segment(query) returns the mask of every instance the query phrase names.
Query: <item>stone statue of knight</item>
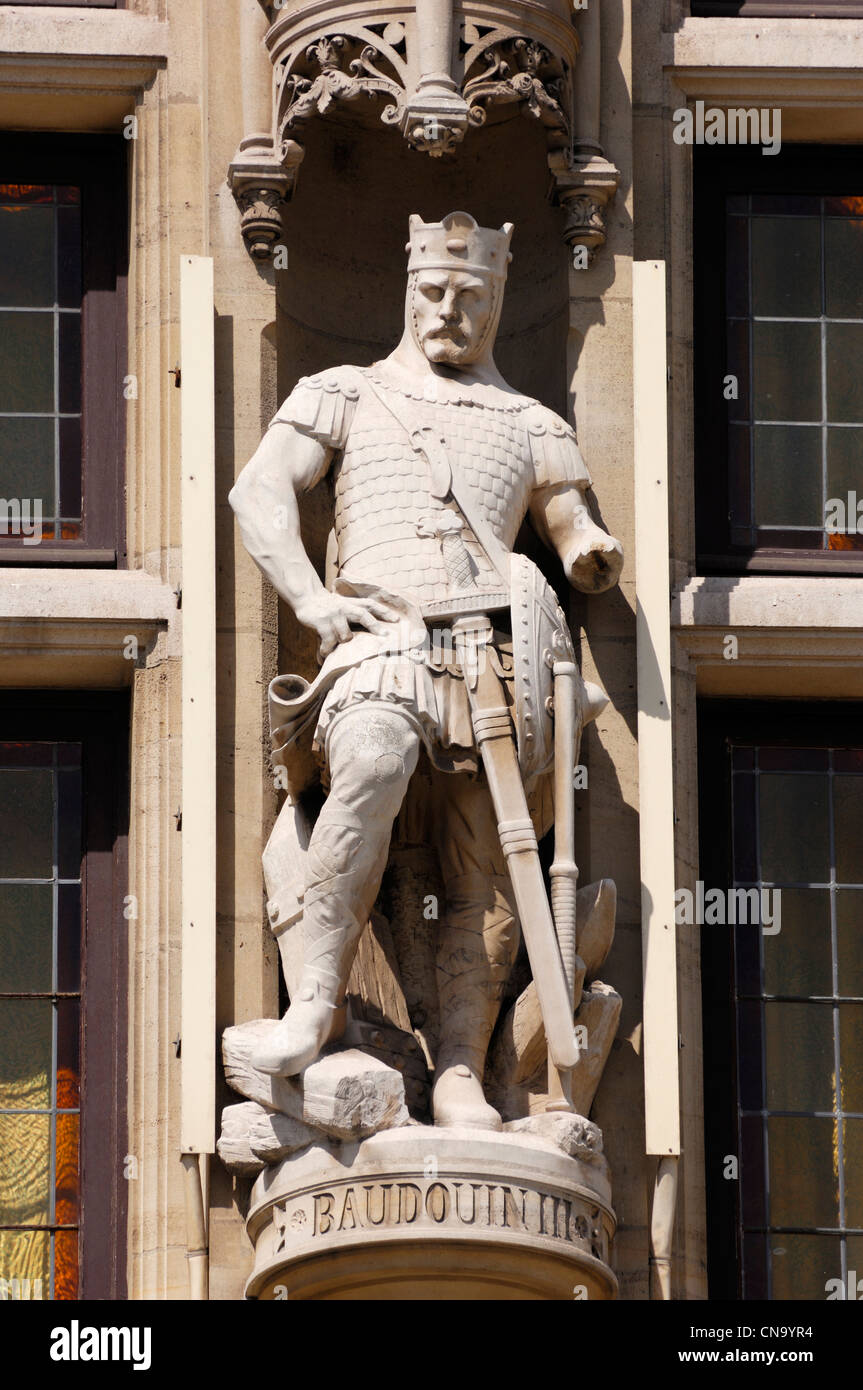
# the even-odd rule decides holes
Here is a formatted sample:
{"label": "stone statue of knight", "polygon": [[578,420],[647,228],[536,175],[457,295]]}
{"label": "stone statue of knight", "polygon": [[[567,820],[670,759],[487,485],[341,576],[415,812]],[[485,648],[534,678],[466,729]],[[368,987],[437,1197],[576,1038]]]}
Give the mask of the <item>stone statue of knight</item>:
{"label": "stone statue of knight", "polygon": [[[306,849],[302,898],[303,968],[288,1011],[254,1065],[272,1074],[295,1076],[344,1030],[345,990],[356,947],[379,890],[394,823],[423,747],[431,764],[434,838],[447,900],[436,935],[440,1030],[432,1103],[435,1124],[500,1128],[500,1117],[484,1097],[482,1082],[487,1049],[518,943],[521,916],[535,978],[555,969],[545,944],[526,935],[538,901],[536,838],[527,816],[507,811],[548,772],[553,751],[547,680],[550,660],[572,658],[565,620],[538,570],[512,550],[525,515],[559,556],[571,584],[592,593],[616,584],[622,564],[621,545],[592,521],[584,495],[591,483],[571,427],[552,411],[508,387],[492,358],[505,284],[512,226],[488,230],[458,211],[432,225],[411,216],[404,337],[391,355],[368,368],[343,366],[298,382],[229,496],[248,551],[299,620],[319,634],[322,667],[313,684],[285,676],[272,684],[270,701],[276,761],[285,760],[302,736],[311,741],[328,794]],[[297,498],[329,473],[335,489],[334,529],[325,585],[302,546]],[[582,719],[590,717],[590,698],[579,678]],[[544,1013],[560,998],[546,981]]]}

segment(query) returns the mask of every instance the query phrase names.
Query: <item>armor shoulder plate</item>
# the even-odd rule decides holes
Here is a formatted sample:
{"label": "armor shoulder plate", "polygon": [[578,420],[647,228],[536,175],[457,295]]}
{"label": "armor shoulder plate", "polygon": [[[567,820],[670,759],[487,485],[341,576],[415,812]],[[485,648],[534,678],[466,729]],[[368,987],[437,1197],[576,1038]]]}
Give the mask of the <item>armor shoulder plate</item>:
{"label": "armor shoulder plate", "polygon": [[329,448],[339,449],[344,447],[359,394],[359,387],[355,370],[348,367],[342,367],[309,377],[301,378],[270,424],[288,423]]}
{"label": "armor shoulder plate", "polygon": [[538,405],[527,413],[527,429],[537,489],[560,483],[576,483],[585,487],[590,486],[590,476],[579,449],[574,430],[558,415],[544,406]]}

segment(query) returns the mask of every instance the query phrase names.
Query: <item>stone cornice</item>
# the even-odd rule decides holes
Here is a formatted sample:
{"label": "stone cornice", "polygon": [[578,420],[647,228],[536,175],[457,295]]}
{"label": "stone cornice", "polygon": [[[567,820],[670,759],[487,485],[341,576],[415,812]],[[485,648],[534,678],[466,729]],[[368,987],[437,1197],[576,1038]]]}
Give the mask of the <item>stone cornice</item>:
{"label": "stone cornice", "polygon": [[138,86],[167,61],[170,50],[170,25],[130,11],[50,12],[50,24],[43,11],[3,6],[0,12],[0,66],[4,73],[35,67],[43,76],[43,85],[51,80],[51,70],[72,74],[78,70],[82,76],[76,85],[83,85],[88,70],[98,75],[114,67],[121,86]]}
{"label": "stone cornice", "polygon": [[[863,699],[863,578],[769,577],[693,578],[679,593],[673,594],[671,612],[677,671],[693,671],[699,694],[721,697],[808,698]],[[728,637],[736,638],[736,646],[729,646]]]}
{"label": "stone cornice", "polygon": [[[140,571],[63,571],[21,568],[0,573],[0,682],[3,686],[86,687],[116,688],[130,684],[134,670],[147,663],[158,640],[177,621],[177,597],[168,586]],[[137,640],[137,658],[130,655],[129,637]]]}
{"label": "stone cornice", "polygon": [[42,92],[49,90],[53,96],[60,92],[106,95],[129,95],[143,87],[167,61],[164,55],[145,56],[62,53],[0,53],[0,90],[16,90]]}
{"label": "stone cornice", "polygon": [[664,67],[681,89],[691,98],[700,98],[717,105],[739,102],[764,104],[771,101],[782,106],[845,105],[858,104],[863,94],[863,28],[843,20],[786,19],[735,19],[730,26],[727,19],[688,19],[675,34],[664,37]]}
{"label": "stone cornice", "polygon": [[[403,0],[391,0],[370,10],[368,0],[342,0],[335,8],[332,0],[311,0],[311,3],[283,10],[267,34],[267,45],[274,63],[280,60],[287,50],[308,42],[323,31],[336,32],[371,24],[404,23],[412,17],[415,8]],[[578,37],[563,8],[556,14],[554,7],[531,0],[463,0],[454,7],[456,24],[478,24],[509,34],[524,32],[546,44],[555,52],[574,61],[579,47]]]}
{"label": "stone cornice", "polygon": [[[860,632],[863,627],[863,578],[759,576],[729,577],[693,577],[672,599],[672,625],[681,629],[710,627],[767,628],[812,629],[834,635],[841,631]],[[863,660],[862,645],[859,659]]]}
{"label": "stone cornice", "polygon": [[738,18],[729,23],[727,18],[703,19],[687,18],[675,33],[664,36],[665,65],[682,72],[702,68],[733,70],[785,69],[803,74],[810,69],[835,70],[859,68],[863,65],[863,29],[845,19],[823,20],[805,18],[757,19]]}

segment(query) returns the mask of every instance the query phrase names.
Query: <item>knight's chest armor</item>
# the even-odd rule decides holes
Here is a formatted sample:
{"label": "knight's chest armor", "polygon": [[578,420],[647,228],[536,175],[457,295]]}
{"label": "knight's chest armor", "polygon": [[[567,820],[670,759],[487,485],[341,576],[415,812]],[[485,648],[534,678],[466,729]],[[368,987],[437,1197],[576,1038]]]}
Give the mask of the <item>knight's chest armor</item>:
{"label": "knight's chest armor", "polygon": [[[411,445],[406,430],[371,391],[362,391],[346,443],[335,470],[335,527],[339,570],[345,577],[375,583],[411,596],[421,603],[439,598],[450,586],[438,538],[420,534],[422,520],[436,504],[431,500],[429,464]],[[470,488],[475,505],[504,547],[511,550],[525,514],[533,482],[533,467],[523,408],[499,409],[476,403],[430,401],[393,394],[393,405],[414,430],[429,426],[443,442],[454,473]],[[463,536],[476,568],[478,585],[494,583],[494,569],[468,527]],[[454,508],[452,497],[444,505]]]}

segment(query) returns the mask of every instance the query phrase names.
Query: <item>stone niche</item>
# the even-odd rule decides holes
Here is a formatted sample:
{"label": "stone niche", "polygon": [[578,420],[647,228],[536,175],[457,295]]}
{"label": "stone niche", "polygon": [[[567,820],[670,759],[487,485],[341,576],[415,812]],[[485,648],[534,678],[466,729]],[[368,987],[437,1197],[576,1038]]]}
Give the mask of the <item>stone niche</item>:
{"label": "stone niche", "polygon": [[339,117],[313,122],[307,132],[307,152],[296,191],[284,214],[288,265],[278,278],[280,393],[285,396],[298,377],[348,361],[365,364],[387,354],[402,333],[408,217],[416,212],[429,222],[461,207],[487,227],[513,222],[512,255],[494,358],[512,386],[562,412],[566,407],[566,340],[568,328],[568,263],[559,238],[564,214],[548,202],[542,131],[514,115],[474,134],[455,161],[432,161],[407,147],[394,131],[376,130]]}
{"label": "stone niche", "polygon": [[[259,1020],[226,1030],[222,1044],[227,1082],[243,1100],[224,1109],[218,1152],[237,1180],[255,1260],[246,1290],[248,1298],[331,1300],[610,1299],[617,1293],[609,1255],[615,1224],[601,1132],[587,1117],[619,1021],[620,997],[597,978],[614,934],[615,886],[607,881],[578,890],[578,951],[587,969],[573,1007],[589,1041],[573,1074],[574,1113],[550,1110],[547,1044],[525,954],[515,964],[489,1051],[484,1086],[503,1119],[502,1131],[433,1127],[428,1110],[436,1043],[433,927],[422,912],[426,894],[440,894],[423,824],[423,769],[421,763],[395,827],[388,868],[348,984],[348,1030],[342,1042],[290,1080],[262,1074],[250,1060],[272,1020]],[[568,254],[562,236],[566,213],[551,201],[547,138],[543,125],[510,106],[467,135],[455,157],[429,158],[370,110],[335,108],[304,125],[302,160],[281,223],[288,264],[276,273],[278,396],[283,401],[298,380],[345,362],[367,365],[389,354],[403,327],[408,218],[417,212],[427,223],[462,208],[487,228],[513,222],[512,258],[495,356],[503,375],[515,388],[568,418],[566,365],[569,324]],[[333,509],[327,480],[301,499],[302,540],[323,578]],[[279,613],[279,670],[314,678],[316,640],[282,604]],[[289,998],[295,989],[301,952],[301,904],[275,903],[270,910]],[[284,847],[304,843],[318,809],[313,796],[285,810],[263,858],[268,879],[283,848],[278,827],[289,828]],[[563,580],[559,565],[525,534],[516,547],[532,553],[552,583]]]}
{"label": "stone niche", "polygon": [[[563,213],[549,202],[544,133],[538,126],[514,114],[472,134],[455,160],[433,160],[406,145],[397,132],[365,124],[338,114],[311,122],[306,133],[307,151],[295,193],[284,214],[288,267],[276,277],[278,396],[282,401],[300,378],[349,361],[365,366],[389,354],[403,327],[408,218],[416,211],[428,222],[461,207],[487,227],[513,222],[512,256],[494,358],[506,379],[519,390],[567,416],[568,257],[561,240]],[[323,577],[332,506],[326,483],[300,499],[304,543]],[[308,678],[315,674],[314,642],[284,605],[280,605],[280,670],[297,671]],[[535,543],[530,552],[552,583],[561,578],[545,548]],[[532,535],[522,537],[521,549],[531,545]]]}

